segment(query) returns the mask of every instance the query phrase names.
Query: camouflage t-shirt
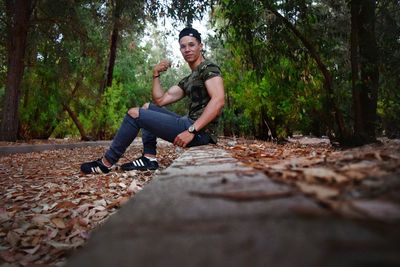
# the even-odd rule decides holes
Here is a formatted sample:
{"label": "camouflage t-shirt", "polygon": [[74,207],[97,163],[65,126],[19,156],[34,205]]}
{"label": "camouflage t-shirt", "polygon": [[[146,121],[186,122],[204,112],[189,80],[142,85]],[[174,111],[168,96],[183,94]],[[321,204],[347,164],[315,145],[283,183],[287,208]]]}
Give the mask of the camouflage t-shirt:
{"label": "camouflage t-shirt", "polygon": [[[221,72],[219,66],[207,60],[205,60],[188,76],[184,78],[180,81],[178,85],[185,93],[189,100],[188,103],[188,117],[195,121],[200,117],[209,101],[210,101],[210,97],[208,93],[205,85],[205,81],[209,79],[217,76],[221,76]],[[214,141],[216,141],[215,136],[217,126],[218,122],[218,117],[201,130],[204,130],[212,135]]]}

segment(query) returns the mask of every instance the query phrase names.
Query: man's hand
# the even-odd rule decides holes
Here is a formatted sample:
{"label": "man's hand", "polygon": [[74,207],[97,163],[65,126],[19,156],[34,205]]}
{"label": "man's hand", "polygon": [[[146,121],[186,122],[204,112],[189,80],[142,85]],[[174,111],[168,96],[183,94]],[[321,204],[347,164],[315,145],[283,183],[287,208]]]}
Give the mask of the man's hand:
{"label": "man's hand", "polygon": [[165,59],[162,59],[158,64],[154,66],[153,70],[153,74],[154,76],[158,76],[160,73],[165,71],[169,68],[171,67],[171,62],[169,60]]}
{"label": "man's hand", "polygon": [[186,129],[185,131],[176,136],[176,137],[173,144],[177,146],[184,147],[186,147],[193,139],[195,135],[194,134],[189,132]]}

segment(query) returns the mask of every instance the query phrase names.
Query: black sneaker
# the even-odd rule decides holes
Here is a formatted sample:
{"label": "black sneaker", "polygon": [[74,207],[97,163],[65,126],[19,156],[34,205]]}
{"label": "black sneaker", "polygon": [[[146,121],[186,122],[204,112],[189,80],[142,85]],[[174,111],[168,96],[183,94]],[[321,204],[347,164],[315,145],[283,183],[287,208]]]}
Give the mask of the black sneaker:
{"label": "black sneaker", "polygon": [[125,171],[138,170],[142,171],[147,170],[154,170],[158,169],[159,166],[157,161],[154,159],[155,160],[150,160],[150,159],[144,156],[141,157],[131,162],[127,163],[121,165],[121,169]]}
{"label": "black sneaker", "polygon": [[81,166],[81,171],[86,174],[95,174],[108,173],[111,171],[112,167],[108,167],[106,166],[102,163],[102,159],[101,158],[95,161],[84,163]]}

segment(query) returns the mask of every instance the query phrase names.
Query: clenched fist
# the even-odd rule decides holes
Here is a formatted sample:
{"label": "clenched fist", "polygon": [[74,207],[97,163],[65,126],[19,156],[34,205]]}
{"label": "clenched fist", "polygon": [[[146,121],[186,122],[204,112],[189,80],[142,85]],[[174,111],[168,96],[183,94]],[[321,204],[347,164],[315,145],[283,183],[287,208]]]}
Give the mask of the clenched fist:
{"label": "clenched fist", "polygon": [[164,59],[159,62],[159,63],[154,66],[153,72],[153,76],[157,76],[162,72],[166,71],[167,69],[171,67],[171,62],[169,60],[165,59]]}

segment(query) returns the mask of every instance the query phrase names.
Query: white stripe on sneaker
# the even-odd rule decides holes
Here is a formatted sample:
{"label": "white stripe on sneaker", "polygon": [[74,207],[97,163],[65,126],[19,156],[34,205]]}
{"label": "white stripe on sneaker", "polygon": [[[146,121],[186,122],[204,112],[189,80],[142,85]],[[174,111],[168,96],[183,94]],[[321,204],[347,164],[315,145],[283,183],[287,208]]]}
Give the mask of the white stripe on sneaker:
{"label": "white stripe on sneaker", "polygon": [[102,173],[102,169],[101,171],[100,167],[96,166],[98,167],[95,167],[93,168],[95,173],[100,173],[98,174]]}
{"label": "white stripe on sneaker", "polygon": [[142,160],[143,159],[139,159],[139,163],[142,164],[140,165],[144,167],[145,166]]}

